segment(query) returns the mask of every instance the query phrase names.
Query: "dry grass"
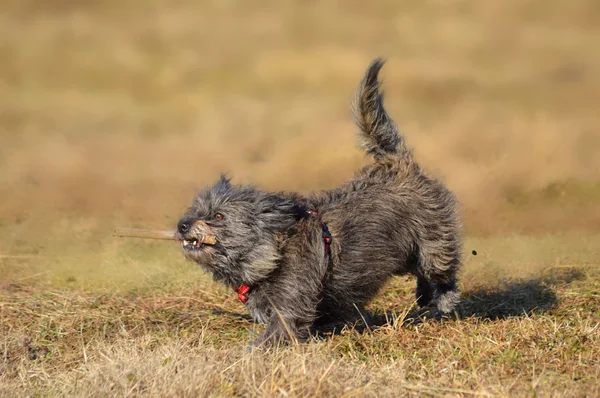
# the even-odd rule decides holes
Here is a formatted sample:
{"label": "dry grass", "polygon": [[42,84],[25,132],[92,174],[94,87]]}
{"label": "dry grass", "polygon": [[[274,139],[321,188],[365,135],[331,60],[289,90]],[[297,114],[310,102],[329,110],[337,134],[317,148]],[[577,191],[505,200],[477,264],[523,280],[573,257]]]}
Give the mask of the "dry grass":
{"label": "dry grass", "polygon": [[[600,156],[599,96],[600,88],[600,3],[594,0],[394,1],[277,1],[5,0],[0,5],[0,362],[0,396],[146,396],[318,395],[384,396],[405,395],[600,396],[599,370],[600,278]],[[372,305],[378,325],[271,353],[246,353],[246,343],[259,328],[240,315],[244,310],[227,290],[211,283],[182,259],[176,247],[164,242],[118,242],[109,235],[115,225],[165,229],[173,225],[197,188],[215,179],[220,171],[230,171],[237,182],[252,182],[269,189],[307,190],[331,187],[347,179],[366,159],[356,148],[348,104],[367,62],[380,54],[390,59],[384,73],[388,106],[423,165],[454,189],[462,204],[468,238],[462,286],[465,299],[456,317],[445,319],[412,308],[413,281],[395,280]]]}
{"label": "dry grass", "polygon": [[[373,321],[368,330],[351,329],[307,344],[266,353],[247,353],[248,342],[261,328],[248,320],[240,303],[222,287],[211,284],[206,278],[172,274],[161,279],[161,285],[151,284],[126,292],[97,286],[95,291],[54,287],[53,283],[13,283],[3,288],[0,298],[0,393],[4,395],[131,396],[314,396],[405,396],[469,395],[502,396],[594,396],[600,393],[600,263],[600,236],[581,243],[556,237],[537,238],[517,237],[468,240],[468,245],[479,249],[478,255],[467,257],[462,281],[463,301],[454,317],[440,319],[436,313],[412,308],[414,281],[396,280],[372,303]],[[517,261],[513,255],[519,242],[527,249]],[[514,259],[504,262],[503,254]]]}

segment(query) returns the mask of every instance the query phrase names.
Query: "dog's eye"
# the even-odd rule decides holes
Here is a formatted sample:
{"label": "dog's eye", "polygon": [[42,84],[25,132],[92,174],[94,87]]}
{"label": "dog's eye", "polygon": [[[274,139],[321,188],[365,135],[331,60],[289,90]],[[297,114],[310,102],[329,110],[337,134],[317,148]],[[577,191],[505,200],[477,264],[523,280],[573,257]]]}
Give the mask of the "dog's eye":
{"label": "dog's eye", "polygon": [[219,220],[219,221],[224,219],[224,216],[220,213],[216,213],[214,218],[217,220]]}

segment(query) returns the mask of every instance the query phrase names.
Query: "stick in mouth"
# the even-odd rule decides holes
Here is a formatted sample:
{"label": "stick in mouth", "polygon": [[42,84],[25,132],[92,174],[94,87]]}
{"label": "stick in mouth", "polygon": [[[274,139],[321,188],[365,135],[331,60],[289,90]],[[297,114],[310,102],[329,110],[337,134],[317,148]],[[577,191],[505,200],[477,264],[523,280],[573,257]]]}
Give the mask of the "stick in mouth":
{"label": "stick in mouth", "polygon": [[[176,240],[175,231],[155,230],[149,230],[130,228],[116,228],[114,231],[113,236],[122,237],[131,237],[151,239],[172,240]],[[198,238],[199,243],[210,245],[215,245],[217,242],[216,236],[212,235],[203,235],[199,240]]]}

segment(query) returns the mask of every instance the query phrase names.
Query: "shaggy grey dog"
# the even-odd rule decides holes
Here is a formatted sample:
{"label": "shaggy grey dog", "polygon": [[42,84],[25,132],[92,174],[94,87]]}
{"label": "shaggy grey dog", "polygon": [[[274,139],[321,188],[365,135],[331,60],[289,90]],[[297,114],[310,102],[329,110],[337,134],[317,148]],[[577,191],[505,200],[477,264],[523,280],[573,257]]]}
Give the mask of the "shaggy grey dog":
{"label": "shaggy grey dog", "polygon": [[[460,261],[459,225],[454,197],[442,183],[427,175],[416,162],[384,108],[378,74],[384,62],[377,58],[369,67],[359,87],[355,101],[355,116],[366,152],[374,157],[374,163],[361,169],[351,181],[335,189],[306,196],[290,193],[270,193],[248,186],[233,185],[223,176],[215,185],[200,191],[178,225],[178,234],[185,256],[213,274],[213,278],[235,289],[254,319],[268,325],[254,344],[306,339],[311,329],[332,323],[349,322],[359,319],[365,306],[393,275],[414,274],[417,280],[416,295],[419,306],[435,303],[442,312],[451,312],[459,298],[456,282]],[[217,236],[216,245],[202,244],[203,235]]]}

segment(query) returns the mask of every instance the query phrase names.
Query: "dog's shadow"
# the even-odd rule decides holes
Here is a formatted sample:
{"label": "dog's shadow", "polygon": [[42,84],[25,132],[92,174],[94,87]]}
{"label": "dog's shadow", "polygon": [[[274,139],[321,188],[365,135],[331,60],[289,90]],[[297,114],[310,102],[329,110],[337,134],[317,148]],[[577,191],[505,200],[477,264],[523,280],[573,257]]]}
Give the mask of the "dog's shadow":
{"label": "dog's shadow", "polygon": [[[567,284],[584,277],[583,271],[576,268],[566,268],[562,269],[551,269],[552,273],[537,278],[522,280],[503,280],[491,287],[487,286],[476,287],[463,291],[461,301],[457,306],[454,313],[445,315],[436,309],[428,307],[424,308],[414,307],[407,311],[374,311],[362,315],[358,321],[350,326],[354,330],[360,333],[366,333],[394,323],[406,327],[433,320],[439,322],[475,319],[487,321],[493,321],[517,317],[524,317],[549,311],[557,306],[559,299],[553,287],[562,284]],[[340,333],[344,328],[339,325],[330,325],[317,329],[316,333],[323,336]],[[350,325],[345,325],[346,330]]]}

